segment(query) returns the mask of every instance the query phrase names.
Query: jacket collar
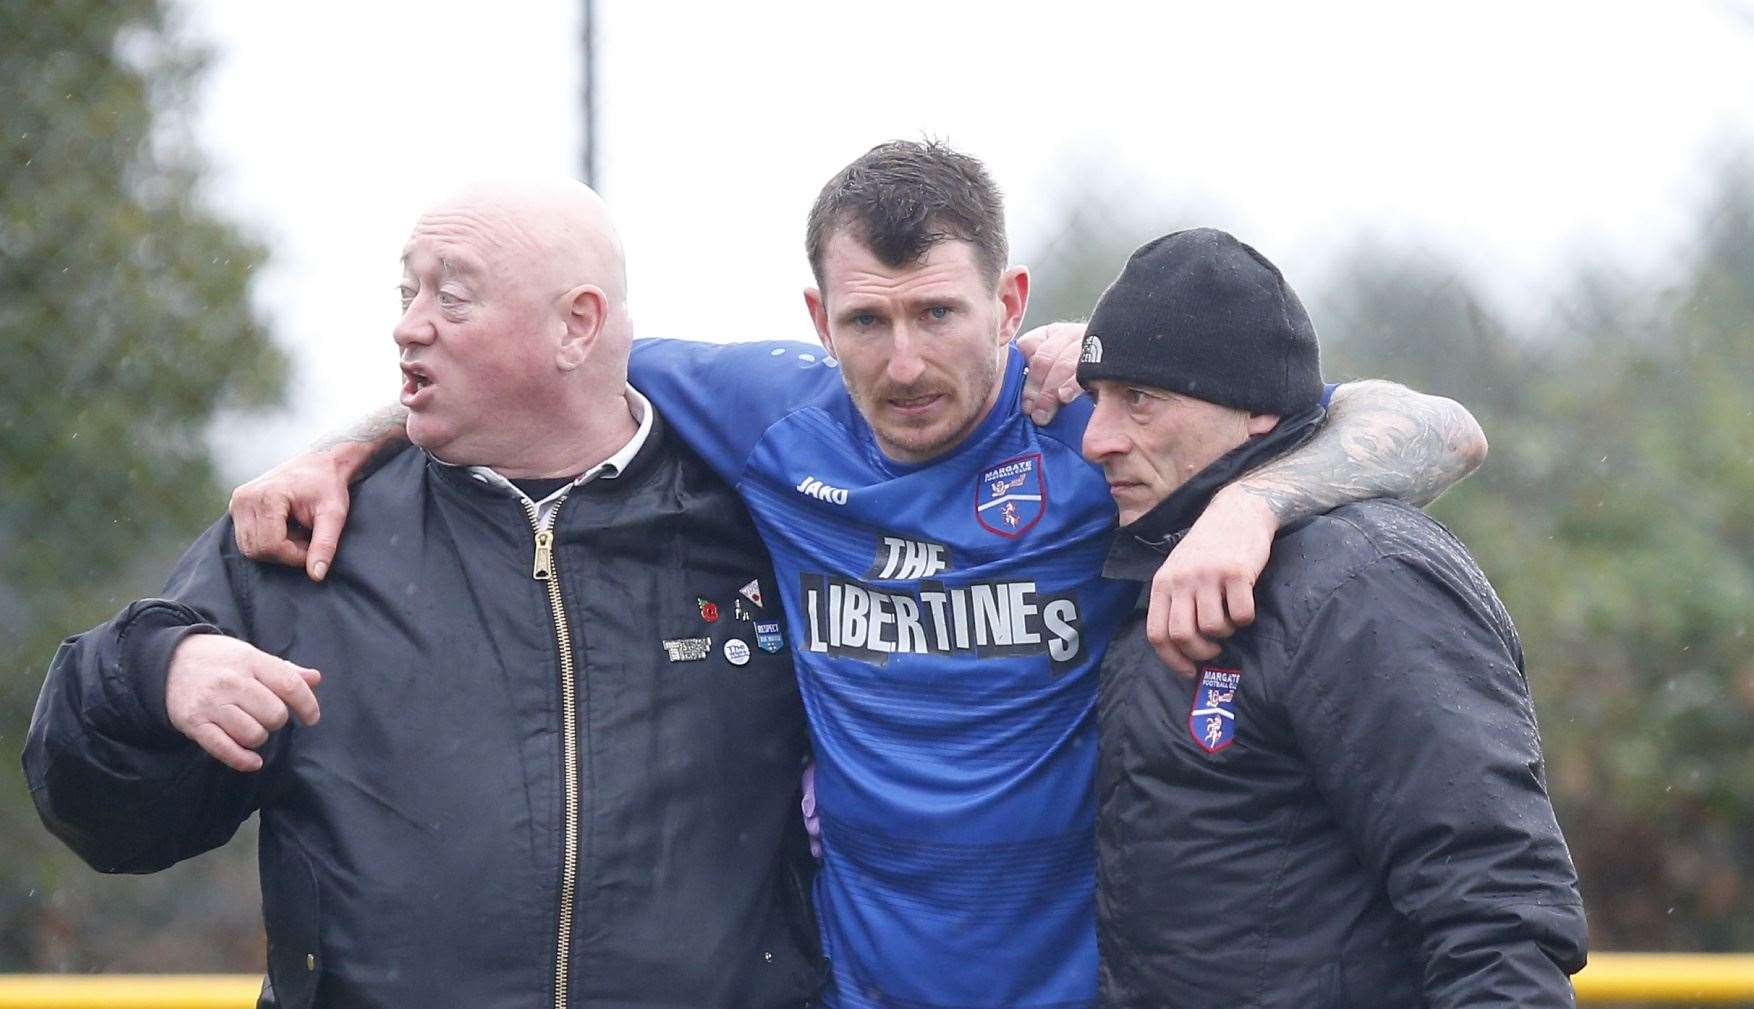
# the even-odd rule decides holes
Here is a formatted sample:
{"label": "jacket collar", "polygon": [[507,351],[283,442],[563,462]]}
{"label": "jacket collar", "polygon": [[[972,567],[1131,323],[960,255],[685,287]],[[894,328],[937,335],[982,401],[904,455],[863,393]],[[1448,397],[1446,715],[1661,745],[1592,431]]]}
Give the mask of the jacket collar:
{"label": "jacket collar", "polygon": [[1106,578],[1144,582],[1148,584],[1163,560],[1184,535],[1219,490],[1241,476],[1301,445],[1315,434],[1325,416],[1325,409],[1318,406],[1307,412],[1284,419],[1269,433],[1250,439],[1201,470],[1144,515],[1120,529],[1105,561],[1103,574]]}
{"label": "jacket collar", "polygon": [[[648,399],[629,385],[630,408],[638,420],[637,430],[630,442],[607,460],[588,471],[566,489],[572,493],[604,494],[638,485],[655,460],[666,452],[668,438],[665,421]],[[518,500],[524,496],[509,481],[485,467],[454,465],[427,453],[428,468],[448,484],[494,496],[508,496]]]}

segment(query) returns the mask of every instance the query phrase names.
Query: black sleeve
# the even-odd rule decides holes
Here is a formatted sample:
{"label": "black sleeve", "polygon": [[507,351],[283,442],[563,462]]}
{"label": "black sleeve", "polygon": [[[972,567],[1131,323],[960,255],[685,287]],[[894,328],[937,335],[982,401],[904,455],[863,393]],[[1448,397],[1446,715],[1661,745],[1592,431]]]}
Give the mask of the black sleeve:
{"label": "black sleeve", "polygon": [[281,733],[264,746],[265,769],[251,774],[235,773],[171,727],[165,708],[165,681],[171,654],[183,638],[194,633],[223,633],[247,639],[246,603],[238,589],[243,561],[235,552],[229,519],[210,528],[180,559],[162,597],[133,602],[107,623],[64,641],[53,659],[28,730],[22,763],[32,798],[47,828],[101,872],[152,872],[225,843],[255,808],[257,792]]}
{"label": "black sleeve", "polygon": [[1584,966],[1587,933],[1573,866],[1547,795],[1535,716],[1511,632],[1476,586],[1438,574],[1418,558],[1385,557],[1372,562],[1326,599],[1302,634],[1284,693],[1297,740],[1326,799],[1354,840],[1361,859],[1381,877],[1394,907],[1417,929],[1425,960],[1425,995],[1430,1007],[1568,1007],[1574,1003],[1568,976]]}

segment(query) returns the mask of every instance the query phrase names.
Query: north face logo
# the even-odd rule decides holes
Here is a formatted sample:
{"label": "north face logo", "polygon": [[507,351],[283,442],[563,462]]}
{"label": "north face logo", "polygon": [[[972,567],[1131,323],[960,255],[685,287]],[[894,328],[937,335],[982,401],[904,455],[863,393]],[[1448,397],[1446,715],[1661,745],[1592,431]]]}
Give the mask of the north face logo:
{"label": "north face logo", "polygon": [[1099,337],[1093,334],[1087,334],[1083,342],[1080,363],[1100,364],[1102,360],[1103,350],[1102,342]]}

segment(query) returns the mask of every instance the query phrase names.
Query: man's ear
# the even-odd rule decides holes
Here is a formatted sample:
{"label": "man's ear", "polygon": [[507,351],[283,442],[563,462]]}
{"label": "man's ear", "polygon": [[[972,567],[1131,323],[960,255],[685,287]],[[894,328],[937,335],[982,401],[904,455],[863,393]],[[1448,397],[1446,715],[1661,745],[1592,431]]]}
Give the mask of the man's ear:
{"label": "man's ear", "polygon": [[1011,266],[1000,275],[996,292],[1003,312],[999,333],[999,341],[1001,345],[1010,343],[1019,332],[1027,309],[1030,284],[1030,276],[1026,265]]}
{"label": "man's ear", "polygon": [[562,371],[570,371],[582,366],[602,331],[607,317],[607,298],[601,288],[588,284],[577,286],[562,296],[561,306],[565,330],[556,353],[556,364]]}
{"label": "man's ear", "polygon": [[1248,435],[1252,437],[1263,435],[1272,431],[1277,425],[1281,419],[1281,415],[1260,413],[1250,413],[1246,422]]}
{"label": "man's ear", "polygon": [[832,340],[829,332],[827,311],[821,291],[814,287],[807,287],[803,292],[807,307],[820,342],[830,356],[835,356]]}

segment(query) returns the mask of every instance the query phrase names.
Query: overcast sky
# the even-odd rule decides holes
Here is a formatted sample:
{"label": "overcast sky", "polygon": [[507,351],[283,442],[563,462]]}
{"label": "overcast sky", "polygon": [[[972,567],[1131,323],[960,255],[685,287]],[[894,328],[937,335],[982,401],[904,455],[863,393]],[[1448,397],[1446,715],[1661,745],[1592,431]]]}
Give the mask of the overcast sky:
{"label": "overcast sky", "polygon": [[[1556,262],[1578,249],[1636,262],[1672,245],[1698,192],[1704,157],[1754,133],[1754,8],[1735,0],[1662,3],[1208,3],[887,1],[878,5],[788,2],[744,4],[598,0],[600,185],[627,239],[637,333],[702,339],[811,338],[799,291],[808,282],[801,223],[816,190],[840,166],[879,140],[933,134],[985,160],[1009,196],[1014,249],[1023,255],[1056,229],[1065,193],[1085,180],[1104,189],[1117,213],[1150,216],[1164,206],[1236,232],[1274,258],[1306,293],[1325,260],[1359,233],[1426,240],[1485,265],[1507,289],[1540,290]],[[296,363],[286,414],[224,427],[220,440],[231,475],[245,476],[394,395],[399,381],[391,339],[400,246],[423,202],[474,176],[579,172],[579,3],[554,0],[267,5],[186,0],[189,30],[216,51],[198,125],[215,173],[214,200],[265,240],[273,255],[257,292],[274,331]]]}

